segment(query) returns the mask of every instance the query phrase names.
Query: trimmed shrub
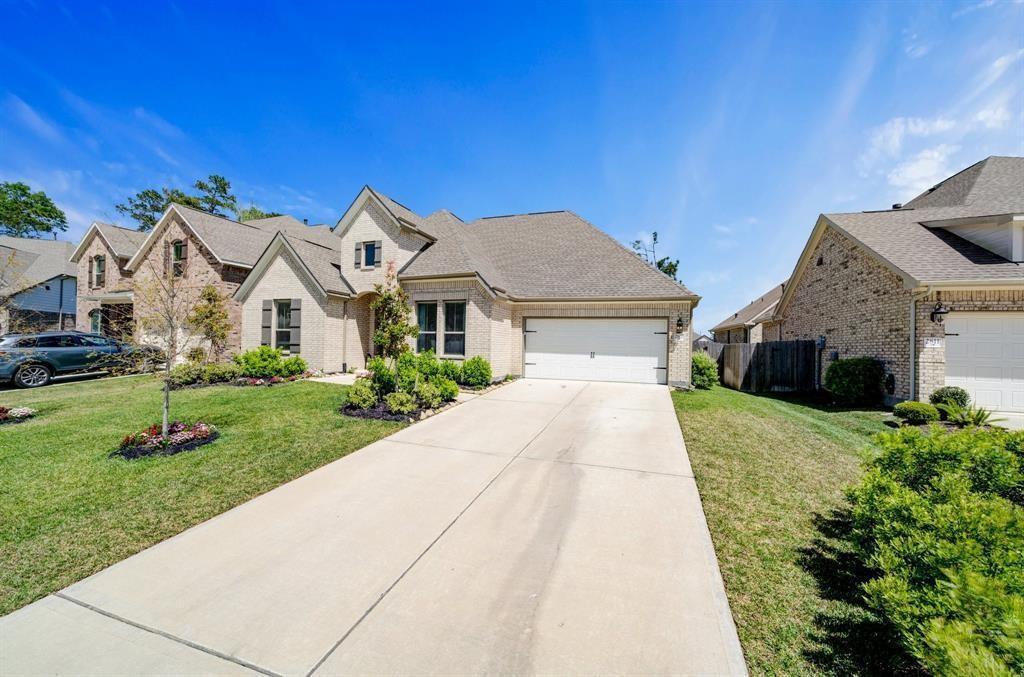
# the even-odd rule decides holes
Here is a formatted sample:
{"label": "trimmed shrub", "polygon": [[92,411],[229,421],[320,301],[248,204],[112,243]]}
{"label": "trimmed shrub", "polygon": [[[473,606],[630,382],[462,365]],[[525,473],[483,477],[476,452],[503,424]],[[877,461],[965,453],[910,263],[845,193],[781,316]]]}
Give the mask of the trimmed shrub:
{"label": "trimmed shrub", "polygon": [[377,405],[379,400],[377,393],[372,382],[368,379],[357,379],[348,389],[346,395],[346,403],[350,406],[359,409],[369,409]]}
{"label": "trimmed shrub", "polygon": [[367,364],[367,369],[370,373],[372,383],[379,397],[383,397],[395,391],[396,387],[396,381],[394,372],[388,367],[386,362],[383,357],[375,356],[370,359]]}
{"label": "trimmed shrub", "polygon": [[307,363],[299,356],[295,355],[282,360],[280,364],[278,376],[286,377],[297,376],[303,373],[307,370]]}
{"label": "trimmed shrub", "polygon": [[[930,402],[937,407],[941,404],[952,404],[964,409],[969,407],[971,399],[969,393],[963,388],[956,386],[943,386],[933,392],[930,398]],[[941,416],[945,420],[946,414],[940,410]]]}
{"label": "trimmed shrub", "polygon": [[409,350],[400,355],[396,361],[396,382],[397,390],[412,395],[415,388],[419,380],[418,363],[417,356]]}
{"label": "trimmed shrub", "polygon": [[404,392],[396,391],[385,396],[384,401],[389,411],[394,414],[409,414],[416,410],[416,402],[412,395]]}
{"label": "trimmed shrub", "polygon": [[441,394],[435,386],[425,381],[421,380],[415,388],[414,395],[421,408],[430,409],[434,409],[440,406],[442,402]]}
{"label": "trimmed shrub", "polygon": [[220,383],[229,382],[235,380],[241,376],[241,372],[238,366],[233,363],[211,363],[203,367],[202,380],[206,383]]}
{"label": "trimmed shrub", "polygon": [[478,356],[474,356],[466,360],[462,366],[463,382],[464,385],[475,388],[487,386],[491,383],[492,377],[491,367],[488,361],[482,357]]}
{"label": "trimmed shrub", "polygon": [[852,405],[875,405],[880,403],[884,395],[885,370],[883,364],[874,358],[862,357],[834,360],[826,370],[824,382],[825,387],[840,403]]}
{"label": "trimmed shrub", "polygon": [[462,382],[463,376],[461,363],[453,360],[441,360],[439,364],[439,369],[438,376],[449,379],[457,384]]}
{"label": "trimmed shrub", "polygon": [[278,375],[278,371],[281,360],[281,351],[269,346],[262,346],[234,356],[233,360],[240,368],[243,376],[255,378],[264,378]]}
{"label": "trimmed shrub", "polygon": [[203,376],[203,369],[201,365],[189,362],[189,363],[180,364],[172,368],[169,375],[170,386],[173,388],[178,388],[194,384],[202,380]]}
{"label": "trimmed shrub", "polygon": [[439,375],[432,383],[440,395],[443,401],[449,402],[454,400],[458,397],[459,389],[457,384],[454,380]]}
{"label": "trimmed shrub", "polygon": [[701,389],[709,389],[719,383],[718,363],[708,355],[702,352],[697,352],[692,357],[692,371],[691,380],[694,387]]}
{"label": "trimmed shrub", "polygon": [[419,373],[429,381],[438,375],[440,370],[440,363],[435,354],[432,350],[428,350],[417,355],[417,360],[416,367]]}
{"label": "trimmed shrub", "polygon": [[910,424],[922,424],[939,420],[939,412],[934,405],[926,403],[914,401],[907,401],[896,404],[893,409],[893,414],[897,417],[903,419]]}

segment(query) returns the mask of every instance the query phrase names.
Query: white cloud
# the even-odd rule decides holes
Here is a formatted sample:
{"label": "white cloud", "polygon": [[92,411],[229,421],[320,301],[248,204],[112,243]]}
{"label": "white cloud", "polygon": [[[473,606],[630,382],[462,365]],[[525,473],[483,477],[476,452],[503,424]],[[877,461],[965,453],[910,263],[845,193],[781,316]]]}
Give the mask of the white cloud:
{"label": "white cloud", "polygon": [[183,132],[177,127],[156,114],[141,107],[136,107],[133,112],[136,118],[144,122],[161,134],[170,138],[181,138],[185,136]]}
{"label": "white cloud", "polygon": [[985,9],[991,7],[996,4],[996,0],[981,0],[977,2],[963,6],[952,13],[952,18],[957,18],[975,11]]}
{"label": "white cloud", "polygon": [[977,76],[977,83],[972,93],[965,98],[968,102],[983,94],[1000,80],[1009,68],[1024,56],[1024,47],[1015,51],[1009,52],[997,58],[981,73]]}
{"label": "white cloud", "polygon": [[55,143],[63,141],[63,137],[57,126],[43,117],[24,101],[13,94],[9,94],[7,98],[7,107],[20,122],[24,126],[43,139]]}
{"label": "white cloud", "polygon": [[921,58],[927,54],[931,49],[931,45],[922,41],[917,33],[905,28],[903,32],[904,51],[907,56],[913,59]]}
{"label": "white cloud", "polygon": [[883,159],[899,157],[903,149],[905,138],[910,137],[928,137],[953,129],[956,124],[954,120],[940,116],[935,118],[897,117],[889,120],[871,131],[869,145],[860,158],[861,172],[866,173]]}
{"label": "white cloud", "polygon": [[959,150],[959,146],[942,144],[922,151],[909,159],[900,163],[889,172],[887,176],[888,183],[892,186],[903,191],[908,195],[915,195],[932,186],[951,175],[953,171],[949,164],[950,157]]}
{"label": "white cloud", "polygon": [[990,129],[1002,129],[1010,119],[1010,113],[1005,105],[999,104],[994,106],[980,110],[975,116],[975,121]]}
{"label": "white cloud", "polygon": [[734,228],[730,226],[720,224],[716,224],[711,227],[717,232],[724,234],[730,234],[734,232]]}

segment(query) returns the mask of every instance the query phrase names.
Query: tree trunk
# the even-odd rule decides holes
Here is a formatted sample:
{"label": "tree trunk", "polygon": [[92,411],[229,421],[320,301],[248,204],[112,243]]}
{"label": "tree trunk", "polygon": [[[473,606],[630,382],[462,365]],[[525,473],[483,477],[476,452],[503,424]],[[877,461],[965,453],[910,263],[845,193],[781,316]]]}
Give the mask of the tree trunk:
{"label": "tree trunk", "polygon": [[169,360],[168,365],[165,369],[165,375],[163,393],[162,431],[163,436],[167,437],[169,428],[170,387],[170,377]]}

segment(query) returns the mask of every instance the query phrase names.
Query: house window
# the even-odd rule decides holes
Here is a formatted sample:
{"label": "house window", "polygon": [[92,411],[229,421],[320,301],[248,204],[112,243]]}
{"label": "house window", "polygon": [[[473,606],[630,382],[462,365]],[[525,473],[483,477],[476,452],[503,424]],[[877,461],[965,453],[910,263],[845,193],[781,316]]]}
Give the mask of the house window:
{"label": "house window", "polygon": [[184,273],[187,256],[187,244],[182,240],[174,240],[171,245],[172,253],[172,268],[174,277],[181,277]]}
{"label": "house window", "polygon": [[101,287],[105,285],[105,256],[101,255],[94,256],[94,286]]}
{"label": "house window", "polygon": [[280,349],[286,353],[290,353],[291,345],[291,301],[276,301],[276,319],[274,337],[274,347]]}
{"label": "house window", "polygon": [[444,310],[444,355],[465,355],[465,344],[466,302],[446,302]]}
{"label": "house window", "polygon": [[102,312],[97,309],[89,312],[90,328],[90,332],[96,334],[102,334]]}
{"label": "house window", "polygon": [[375,266],[377,253],[376,242],[366,242],[363,244],[364,260],[364,266],[369,267]]}
{"label": "house window", "polygon": [[437,351],[437,303],[430,303],[417,303],[417,316],[419,331],[417,342],[417,352],[423,352],[429,350]]}

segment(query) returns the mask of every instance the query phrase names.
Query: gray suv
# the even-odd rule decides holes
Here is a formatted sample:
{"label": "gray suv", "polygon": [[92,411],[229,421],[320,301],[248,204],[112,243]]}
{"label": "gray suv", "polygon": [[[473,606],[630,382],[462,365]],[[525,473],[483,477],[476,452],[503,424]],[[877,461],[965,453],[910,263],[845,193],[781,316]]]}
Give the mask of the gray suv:
{"label": "gray suv", "polygon": [[146,346],[137,346],[100,335],[75,332],[42,332],[34,334],[8,334],[0,337],[0,382],[12,382],[18,387],[29,388],[47,385],[54,376],[78,372],[105,370],[116,368],[137,368],[163,360],[162,352],[158,349]]}

